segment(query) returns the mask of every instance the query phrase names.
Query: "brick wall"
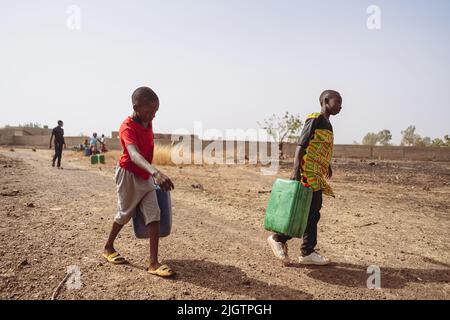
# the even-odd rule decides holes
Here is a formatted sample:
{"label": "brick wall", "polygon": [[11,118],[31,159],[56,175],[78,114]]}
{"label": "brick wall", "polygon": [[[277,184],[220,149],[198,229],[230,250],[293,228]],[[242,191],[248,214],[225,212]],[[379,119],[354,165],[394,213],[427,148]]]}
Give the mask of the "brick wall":
{"label": "brick wall", "polygon": [[[429,147],[377,146],[347,145],[338,145],[334,146],[334,157],[339,158],[351,158],[366,159],[393,160],[450,161],[450,148]],[[9,145],[26,146],[42,148],[48,148],[50,136],[16,136],[0,134],[0,145]],[[231,157],[237,157],[238,154],[248,158],[250,149],[255,147],[252,142],[236,141],[228,142],[222,141],[224,155],[224,159]],[[170,135],[162,134],[155,134],[155,143],[162,145],[170,145],[174,144],[170,138]],[[67,147],[71,148],[82,143],[87,137],[65,137]],[[106,138],[107,148],[111,150],[120,150],[121,146],[118,138]],[[286,143],[283,147],[283,153],[288,157],[293,157],[295,153],[296,144]],[[200,140],[195,136],[191,141],[191,148],[192,152],[196,143],[204,149],[213,141]],[[234,145],[234,154],[232,151],[227,153],[227,143]],[[271,145],[268,143],[265,155],[270,156]],[[188,135],[183,138],[189,138]]]}

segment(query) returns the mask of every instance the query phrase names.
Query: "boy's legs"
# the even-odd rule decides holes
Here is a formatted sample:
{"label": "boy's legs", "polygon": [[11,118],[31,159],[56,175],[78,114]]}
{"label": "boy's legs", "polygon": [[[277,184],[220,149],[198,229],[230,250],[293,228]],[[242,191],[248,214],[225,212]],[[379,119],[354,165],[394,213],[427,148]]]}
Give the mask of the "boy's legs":
{"label": "boy's legs", "polygon": [[158,269],[161,265],[158,261],[159,234],[160,232],[160,209],[158,203],[156,192],[154,190],[146,193],[139,205],[140,210],[144,216],[144,220],[149,230],[150,258],[150,262],[149,269],[154,270]]}
{"label": "boy's legs", "polygon": [[157,222],[153,222],[148,225],[150,237],[150,265],[149,269],[154,270],[158,269],[161,265],[158,261],[159,236],[160,226],[160,221],[155,221]]}
{"label": "boy's legs", "polygon": [[287,245],[286,242],[291,239],[291,237],[283,234],[282,234],[275,233],[270,236],[269,236],[267,240],[274,254],[277,258],[281,260],[285,263],[289,262],[288,251]]}
{"label": "boy's legs", "polygon": [[61,161],[63,145],[57,142],[55,142],[54,146],[55,152],[53,157],[52,164],[53,168],[55,165],[56,160],[57,162],[57,166],[60,167],[61,163]]}
{"label": "boy's legs", "polygon": [[62,144],[58,144],[56,156],[57,156],[57,167],[60,168],[61,164],[62,154],[63,150],[63,146]]}
{"label": "boy's legs", "polygon": [[315,251],[315,247],[317,243],[317,225],[320,219],[320,210],[322,206],[322,191],[318,191],[313,193],[313,198],[308,219],[307,227],[304,234],[303,239],[303,243],[301,249],[301,255],[299,259],[300,264],[309,265],[327,265],[330,263],[329,259],[323,257]]}
{"label": "boy's legs", "polygon": [[114,242],[119,233],[123,227],[123,225],[116,223],[118,222],[113,222],[112,228],[109,235],[107,242],[105,245],[104,249],[105,253],[110,254],[114,253],[115,251],[114,246]]}
{"label": "boy's legs", "polygon": [[312,200],[306,229],[303,238],[303,243],[301,247],[301,252],[302,256],[307,256],[314,252],[315,247],[317,244],[317,225],[320,219],[320,210],[322,206],[322,191],[313,192],[313,196]]}
{"label": "boy's legs", "polygon": [[107,242],[104,247],[105,253],[111,254],[115,252],[114,245],[114,241],[123,227],[132,217],[135,213],[138,205],[143,214],[145,222],[149,229],[150,237],[150,269],[155,270],[161,266],[158,262],[159,228],[160,212],[156,196],[155,186],[150,180],[146,181],[137,177],[132,173],[120,167],[117,168],[115,177],[117,188],[119,211],[115,219]]}
{"label": "boy's legs", "polygon": [[107,242],[104,247],[104,252],[110,254],[115,253],[114,242],[124,225],[129,222],[135,212],[140,200],[140,194],[136,187],[136,182],[133,173],[129,172],[122,168],[116,167],[115,179],[117,187],[118,203],[118,212],[114,220]]}
{"label": "boy's legs", "polygon": [[273,235],[273,239],[278,242],[285,243],[289,240],[290,240],[293,238],[289,236],[282,234],[276,233],[274,234]]}
{"label": "boy's legs", "polygon": [[54,155],[52,161],[52,167],[56,166],[55,165],[56,160],[58,156],[58,147],[57,149],[58,144],[56,141],[54,144]]}

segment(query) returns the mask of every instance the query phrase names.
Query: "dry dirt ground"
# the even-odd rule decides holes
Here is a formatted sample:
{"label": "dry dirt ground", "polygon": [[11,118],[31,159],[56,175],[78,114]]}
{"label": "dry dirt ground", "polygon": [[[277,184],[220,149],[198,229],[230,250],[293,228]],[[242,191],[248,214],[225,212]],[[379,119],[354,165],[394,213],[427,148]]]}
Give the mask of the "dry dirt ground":
{"label": "dry dirt ground", "polygon": [[[102,260],[101,253],[116,210],[116,199],[114,179],[114,163],[109,157],[106,165],[91,166],[87,159],[72,151],[65,152],[63,159],[64,171],[50,167],[50,150],[0,149],[0,255],[0,299],[50,299],[54,290],[65,276],[68,266],[75,265],[81,269],[81,289],[62,289],[57,299],[417,299],[450,299],[450,163],[377,161],[335,160],[332,182],[337,198],[325,198],[319,229],[319,251],[335,262],[329,267],[302,267],[295,263],[301,240],[295,239],[289,243],[289,252],[294,263],[288,267],[282,266],[273,256],[265,241],[269,233],[263,229],[263,220],[270,189],[275,177],[262,175],[258,166],[175,166],[162,168],[174,181],[176,188],[172,194],[174,215],[173,233],[161,241],[160,258],[179,273],[175,279],[167,280],[146,274],[149,247],[147,241],[135,239],[130,225],[126,226],[117,241],[116,247],[131,263],[127,265],[111,265]],[[367,289],[367,267],[374,264],[381,268],[381,289]],[[288,178],[291,164],[285,163],[277,176]],[[203,188],[192,188],[196,184],[201,184]]]}

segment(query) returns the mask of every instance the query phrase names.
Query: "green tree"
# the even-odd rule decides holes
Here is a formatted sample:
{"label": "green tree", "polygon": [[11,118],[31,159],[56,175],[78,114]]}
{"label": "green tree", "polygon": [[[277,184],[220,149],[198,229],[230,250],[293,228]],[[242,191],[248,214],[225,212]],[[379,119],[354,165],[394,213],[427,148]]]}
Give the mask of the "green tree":
{"label": "green tree", "polygon": [[431,146],[432,142],[431,138],[429,137],[423,137],[418,136],[416,140],[414,142],[414,146],[425,147]]}
{"label": "green tree", "polygon": [[446,144],[443,140],[439,138],[434,138],[431,144],[431,145],[435,147],[445,147],[446,145]]}
{"label": "green tree", "polygon": [[274,114],[263,122],[262,124],[258,122],[258,125],[268,133],[278,144],[279,151],[280,153],[280,157],[283,157],[282,149],[284,144],[287,140],[293,140],[298,139],[303,124],[299,115],[293,115],[288,112],[286,112],[284,116],[280,117]]}
{"label": "green tree", "polygon": [[401,145],[404,146],[412,146],[416,145],[419,139],[421,139],[420,135],[419,135],[415,133],[416,127],[412,125],[409,126],[409,127],[402,131],[401,132],[402,136]]}
{"label": "green tree", "polygon": [[385,129],[377,133],[374,133],[370,132],[365,135],[362,141],[362,145],[367,145],[374,146],[378,144],[385,146],[390,145],[390,142],[392,138],[392,134],[391,134],[390,130]]}
{"label": "green tree", "polygon": [[450,148],[450,137],[448,134],[444,136],[444,143],[447,145],[445,146],[449,146]]}
{"label": "green tree", "polygon": [[366,134],[363,139],[362,142],[363,145],[375,146],[378,142],[378,134],[372,133],[370,132]]}
{"label": "green tree", "polygon": [[392,135],[390,131],[391,130],[384,129],[377,134],[377,142],[382,145],[385,146],[391,145],[390,144],[391,139],[392,141]]}

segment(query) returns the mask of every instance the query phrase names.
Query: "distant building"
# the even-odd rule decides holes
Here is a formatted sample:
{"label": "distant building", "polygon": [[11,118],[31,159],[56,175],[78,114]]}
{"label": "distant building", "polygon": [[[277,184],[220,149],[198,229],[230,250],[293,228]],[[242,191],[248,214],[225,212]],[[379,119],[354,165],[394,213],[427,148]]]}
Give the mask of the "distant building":
{"label": "distant building", "polygon": [[[20,140],[24,137],[50,137],[52,130],[47,128],[20,127],[16,127],[8,126],[9,127],[0,128],[0,145],[12,145],[16,143],[16,140]],[[47,138],[45,140],[49,141]]]}
{"label": "distant building", "polygon": [[3,136],[50,136],[53,129],[45,128],[20,127],[16,126],[15,127],[9,126],[11,127],[0,128],[0,135]]}

